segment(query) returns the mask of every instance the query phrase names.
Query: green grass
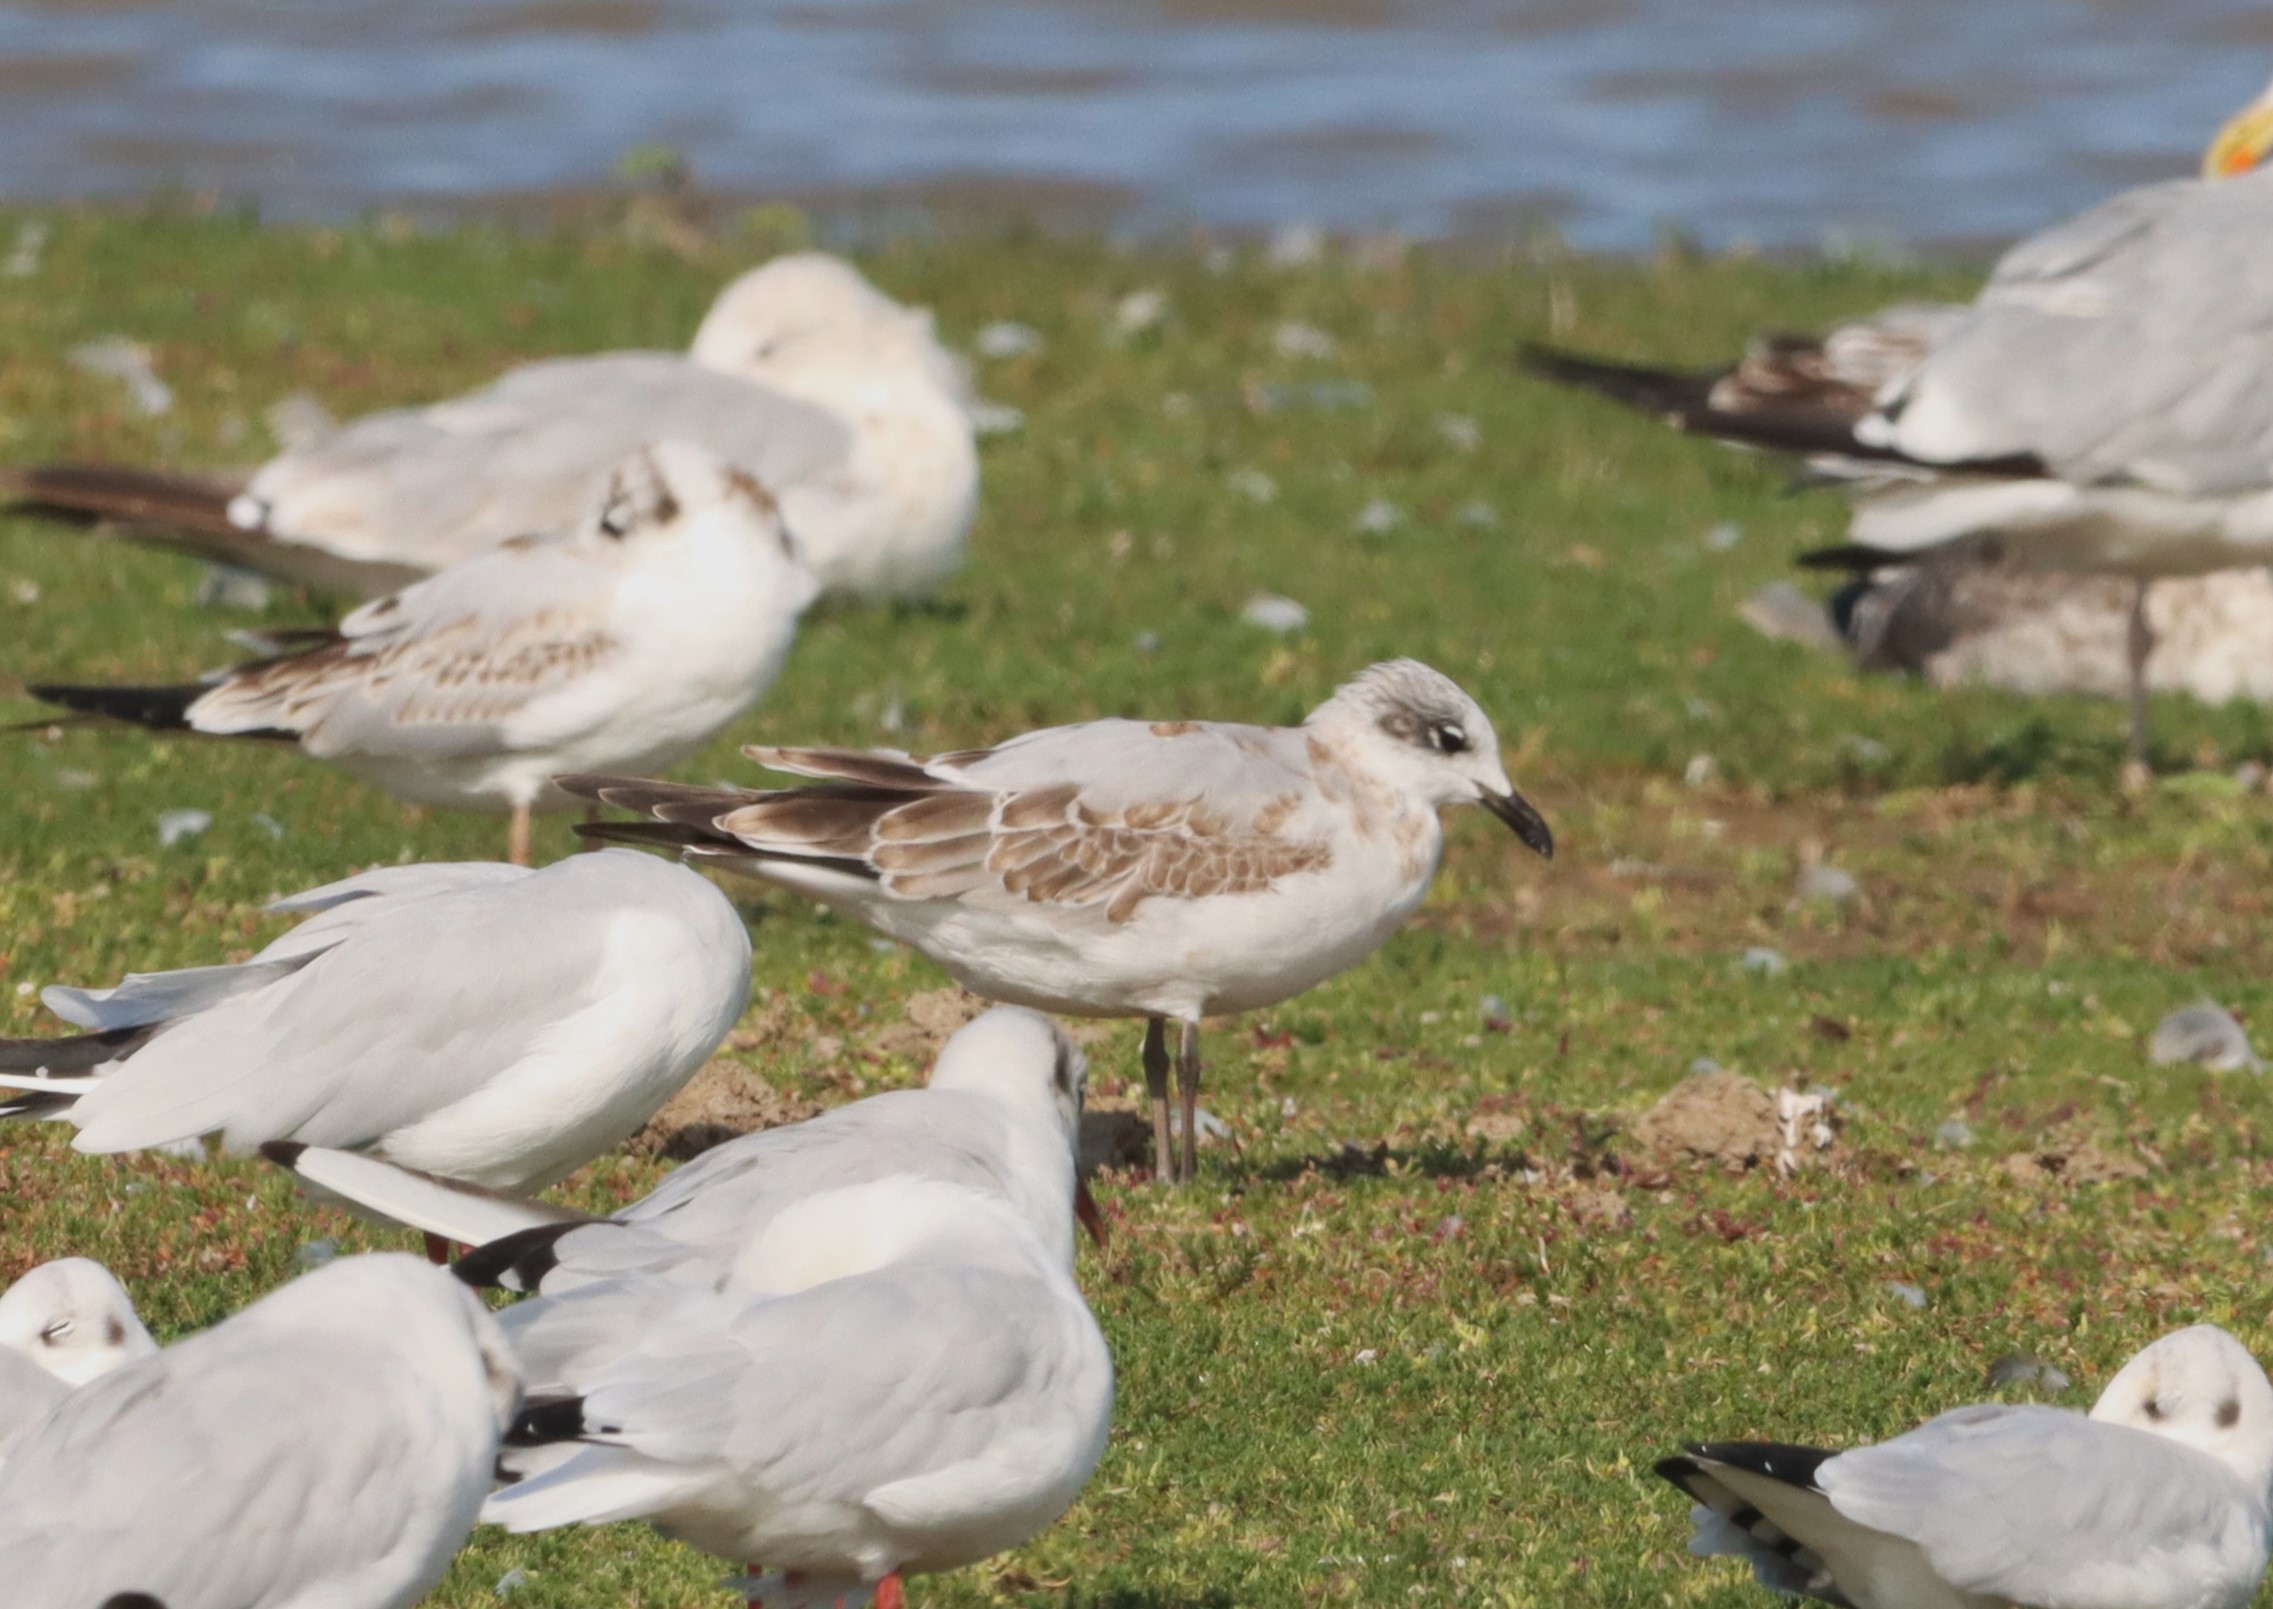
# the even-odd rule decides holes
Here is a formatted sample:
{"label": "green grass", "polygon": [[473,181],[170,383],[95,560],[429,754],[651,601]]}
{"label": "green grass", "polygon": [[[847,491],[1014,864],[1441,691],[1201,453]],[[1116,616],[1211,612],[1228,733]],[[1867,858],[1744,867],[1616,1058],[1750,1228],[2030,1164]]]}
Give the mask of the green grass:
{"label": "green grass", "polygon": [[[1237,1134],[1181,1197],[1109,1182],[1115,1246],[1080,1269],[1121,1368],[1114,1444],[1078,1509],[1018,1555],[917,1587],[926,1603],[1173,1605],[1757,1601],[1739,1570],[1686,1558],[1684,1504],[1647,1466],[1686,1437],[1770,1434],[1838,1442],[1883,1435],[1979,1394],[1992,1359],[2025,1348],[2065,1367],[2081,1405],[2131,1349],[2177,1322],[2215,1318],[2263,1349],[2268,1164],[2257,1080],[2148,1067],[2140,1041],[2161,1013],[2203,994],[2264,1014],[2269,807],[2202,774],[2133,801],[2114,795],[2122,719],[2113,705],[1929,692],[1753,636],[1733,606],[1842,524],[1835,499],[1785,495],[1777,466],[1691,442],[1513,375],[1507,358],[1526,338],[1709,362],[1764,325],[1806,326],[1903,296],[1962,293],[1964,273],[1684,259],[1631,264],[1417,255],[1397,267],[1296,269],[1033,239],[906,242],[865,262],[891,292],[935,307],[951,340],[1012,317],[1045,334],[1041,355],[979,366],[982,391],[1027,412],[1024,431],[989,443],[973,562],[932,608],[819,616],[765,706],[680,775],[747,777],[734,745],[761,738],[955,747],[1100,713],[1289,720],[1375,657],[1425,657],[1478,695],[1563,847],[1544,868],[1486,818],[1463,819],[1424,915],[1371,963],[1305,997],[1208,1035],[1210,1105]],[[264,453],[263,408],[304,388],[341,413],[446,394],[523,355],[685,339],[712,289],[782,229],[726,230],[689,261],[605,227],[552,237],[274,229],[163,213],[59,216],[39,275],[0,281],[0,455],[235,465]],[[0,1031],[47,1032],[35,985],[237,958],[278,929],[261,902],[371,862],[496,854],[500,823],[408,810],[287,753],[82,731],[0,747]],[[73,1157],[48,1129],[0,1133],[0,1275],[68,1250],[110,1261],[167,1336],[213,1321],[288,1275],[303,1243],[404,1244],[299,1202],[258,1167]],[[190,563],[0,521],[0,676],[173,677],[227,660],[241,616],[197,608]],[[751,893],[759,978],[786,1029],[738,1057],[796,1093],[836,1100],[919,1075],[872,1043],[936,969],[804,904]],[[1762,1081],[1835,1087],[1848,1119],[1835,1166],[1787,1180],[1654,1170],[1621,1128],[1705,1055]],[[519,1542],[481,1534],[435,1602],[471,1607],[517,1566],[527,1609],[716,1604],[717,1563],[626,1527]],[[2228,764],[2273,750],[2265,715],[2169,701],[2154,712],[2165,764]],[[73,344],[116,332],[151,342],[179,406],[154,422],[63,360]],[[2083,1139],[2150,1165],[2138,1181],[2020,1181],[2004,1162]],[[1793,875],[1815,851],[1856,873],[1865,896],[1840,912],[1794,906]],[[1278,639],[1238,618],[1258,590],[1299,598],[1312,626]],[[601,1163],[567,1194],[604,1203],[646,1186],[650,1163]],[[1108,336],[1119,297],[1165,291],[1166,321],[1125,343]],[[1332,361],[1279,358],[1272,333],[1293,318],[1336,337]],[[1134,1030],[1093,1048],[1102,1094],[1131,1092]],[[161,850],[155,819],[178,806],[212,811],[205,836]],[[321,620],[330,600],[283,595],[270,623]],[[1742,971],[1755,944],[1792,959],[1780,978]],[[1383,535],[1354,529],[1377,498],[1404,515]],[[1972,1126],[1970,1149],[1934,1145],[1949,1118]],[[1720,780],[1681,785],[1699,752]]]}

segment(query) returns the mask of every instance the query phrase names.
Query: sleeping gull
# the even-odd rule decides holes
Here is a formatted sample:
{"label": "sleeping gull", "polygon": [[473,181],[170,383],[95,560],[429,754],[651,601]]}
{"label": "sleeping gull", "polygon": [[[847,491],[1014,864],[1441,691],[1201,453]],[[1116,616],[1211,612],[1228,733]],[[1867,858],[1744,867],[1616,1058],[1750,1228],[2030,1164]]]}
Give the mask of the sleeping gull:
{"label": "sleeping gull", "polygon": [[72,1395],[0,1464],[0,1575],[11,1603],[94,1607],[139,1592],[171,1609],[220,1609],[319,1604],[344,1609],[404,1609],[437,1584],[469,1532],[488,1490],[500,1436],[520,1402],[517,1366],[495,1322],[463,1286],[412,1258],[396,1255],[344,1259],[303,1277],[214,1328],[117,1370]]}
{"label": "sleeping gull", "polygon": [[100,1263],[72,1256],[43,1263],[23,1274],[0,1295],[0,1455],[76,1388],[158,1350],[121,1283]]}
{"label": "sleeping gull", "polygon": [[279,909],[317,914],[244,964],[133,976],[112,990],[48,988],[44,1002],[88,1033],[68,1039],[0,1041],[1,1090],[17,1092],[3,1112],[71,1122],[77,1151],[108,1154],[218,1133],[233,1154],[285,1139],[363,1152],[495,1190],[529,1193],[559,1179],[633,1134],[699,1067],[741,1014],[750,982],[749,938],[728,900],[696,873],[621,851],[579,855],[535,872],[487,864],[385,868],[281,902]]}
{"label": "sleeping gull", "polygon": [[[1105,1340],[1060,1258],[998,1197],[934,1181],[893,1180],[807,1197],[778,1226],[784,1241],[856,1241],[866,1267],[787,1294],[739,1298],[636,1277],[522,1304],[502,1316],[531,1384],[502,1464],[522,1477],[490,1498],[482,1517],[517,1532],[639,1518],[719,1558],[756,1561],[779,1574],[740,1584],[775,1606],[874,1598],[880,1609],[901,1609],[903,1576],[954,1569],[1021,1544],[1052,1524],[1077,1498],[1107,1443],[1113,1371]],[[594,1356],[527,1345],[559,1307],[573,1305],[596,1325],[611,1311],[638,1339]]]}
{"label": "sleeping gull", "polygon": [[2047,1406],[1992,1404],[1952,1410],[1893,1440],[1841,1453],[1773,1443],[1701,1443],[1655,1468],[1696,1500],[1693,1552],[1746,1557],[1764,1586],[1858,1609],[1910,1609],[2004,1603],[2048,1609],[2243,1609],[2267,1567],[2268,1487],[2273,1483],[2273,1384],[2241,1344],[2216,1326],[2198,1325],[2164,1337],[2137,1354],[2111,1381],[2088,1416]]}
{"label": "sleeping gull", "polygon": [[[1821,606],[1782,582],[1755,595],[1744,617],[1767,634],[1846,649],[1864,670],[1916,674],[1936,687],[1988,686],[2026,695],[2074,694],[2118,698],[2128,695],[2132,586],[2117,577],[2059,574],[2014,566],[2003,537],[1987,533],[1963,538],[1901,563],[1862,562],[1862,572]],[[2246,569],[2158,580],[2146,586],[2144,604],[2152,647],[2142,673],[2149,692],[2185,694],[2212,706],[2238,699],[2273,703],[2273,571]]]}
{"label": "sleeping gull", "polygon": [[817,584],[795,556],[778,511],[763,488],[698,447],[668,442],[631,455],[573,535],[512,541],[366,606],[296,650],[240,666],[215,680],[159,687],[32,685],[32,696],[87,715],[162,729],[291,742],[398,797],[417,803],[510,812],[509,860],[528,862],[531,810],[566,803],[546,780],[555,772],[598,764],[667,765],[693,752],[756,701],[778,673]]}
{"label": "sleeping gull", "polygon": [[[1376,664],[1346,684],[1296,728],[1111,719],[1029,733],[991,748],[920,759],[892,751],[756,747],[745,752],[768,768],[822,779],[819,786],[762,793],[590,775],[556,779],[567,792],[641,812],[653,821],[587,827],[595,837],[674,846],[689,859],[770,880],[846,910],[938,961],[961,985],[983,996],[1080,1016],[1143,1015],[1158,1177],[1190,1179],[1195,1165],[1199,1019],[1266,1006],[1297,994],[1368,957],[1419,907],[1444,846],[1440,808],[1482,803],[1543,856],[1553,852],[1548,824],[1506,777],[1489,717],[1451,680],[1414,660]],[[1179,1165],[1169,1134],[1165,1024],[1177,1022],[1183,1147]]]}
{"label": "sleeping gull", "polygon": [[886,598],[924,594],[959,565],[978,490],[978,467],[962,371],[933,335],[930,314],[899,307],[846,263],[817,253],[781,257],[734,280],[716,300],[686,355],[636,350],[547,360],[513,369],[485,389],[429,406],[378,412],[269,461],[242,491],[191,476],[69,464],[0,473],[0,489],[33,511],[112,521],[207,557],[329,588],[382,594],[513,538],[572,524],[607,467],[646,442],[671,436],[701,445],[773,489],[811,565],[830,589]]}
{"label": "sleeping gull", "polygon": [[1025,1008],[997,1006],[958,1030],[943,1046],[924,1089],[889,1091],[717,1146],[672,1173],[650,1194],[604,1219],[470,1189],[365,1156],[290,1144],[265,1146],[265,1153],[319,1187],[432,1235],[476,1247],[454,1269],[468,1283],[556,1295],[624,1274],[659,1275],[716,1289],[780,1288],[778,1275],[757,1273],[761,1235],[793,1204],[822,1191],[895,1178],[932,1179],[994,1194],[1008,1203],[1064,1267],[1073,1264],[1072,1221],[1077,1217],[1099,1237],[1103,1225],[1076,1174],[1075,1152],[1087,1074],[1086,1058],[1060,1025]]}
{"label": "sleeping gull", "polygon": [[1769,336],[1732,369],[1691,373],[1535,351],[1533,371],[1610,396],[1697,434],[1804,454],[1819,471],[1860,490],[1850,545],[1810,559],[1847,567],[1897,562],[1979,533],[2000,533],[2017,568],[2115,576],[2132,583],[2125,650],[2133,766],[2146,763],[2146,661],[2153,644],[2144,591],[2154,579],[2266,564],[2273,552],[2273,372],[2257,359],[2258,330],[2273,310],[2273,274],[2264,273],[2260,243],[2273,224],[2273,175],[2259,166],[2273,140],[2273,111],[2263,99],[2230,123],[2204,165],[2211,178],[2163,182],[2125,192],[2010,249],[1971,305],[1900,308],[1837,328],[1824,338]]}

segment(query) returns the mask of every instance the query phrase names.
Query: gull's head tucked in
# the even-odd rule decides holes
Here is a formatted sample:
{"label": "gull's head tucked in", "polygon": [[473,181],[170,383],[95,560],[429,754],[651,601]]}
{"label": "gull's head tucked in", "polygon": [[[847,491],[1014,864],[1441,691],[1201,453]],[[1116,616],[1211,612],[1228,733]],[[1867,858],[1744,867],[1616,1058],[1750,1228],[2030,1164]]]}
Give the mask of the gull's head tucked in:
{"label": "gull's head tucked in", "polygon": [[76,1388],[128,1362],[154,1354],[159,1348],[138,1317],[126,1290],[106,1268],[90,1259],[74,1257],[47,1262],[29,1271],[0,1295],[0,1345],[25,1355],[48,1373]]}
{"label": "gull's head tucked in", "polygon": [[911,371],[927,373],[954,391],[961,390],[960,370],[935,337],[930,313],[904,307],[876,289],[850,264],[821,252],[781,256],[737,278],[720,293],[695,335],[689,353],[698,364],[802,396],[834,396],[848,377],[881,378]]}
{"label": "gull's head tucked in", "polygon": [[1076,1153],[1088,1076],[1087,1058],[1060,1024],[1044,1014],[1021,1007],[999,1006],[987,1011],[956,1032],[942,1048],[928,1080],[929,1087],[941,1090],[969,1090],[987,1094],[1019,1108],[1050,1111],[1066,1136],[1069,1153]]}
{"label": "gull's head tucked in", "polygon": [[1502,765],[1497,737],[1489,717],[1456,683],[1418,660],[1402,659],[1372,665],[1343,686],[1306,719],[1307,728],[1336,742],[1371,773],[1435,807],[1480,803],[1507,824],[1527,846],[1548,859],[1554,853],[1551,829],[1535,807],[1519,793]]}
{"label": "gull's head tucked in", "polygon": [[2258,1362],[2236,1338],[2216,1325],[2200,1324],[2166,1335],[2139,1352],[2113,1377],[2091,1410],[2090,1418],[2164,1436],[2227,1464],[2253,1492],[2273,1491],[2273,1385]]}
{"label": "gull's head tucked in", "polygon": [[2200,176],[2210,179],[2236,177],[2256,170],[2273,150],[2273,83],[2223,125],[2205,153]]}

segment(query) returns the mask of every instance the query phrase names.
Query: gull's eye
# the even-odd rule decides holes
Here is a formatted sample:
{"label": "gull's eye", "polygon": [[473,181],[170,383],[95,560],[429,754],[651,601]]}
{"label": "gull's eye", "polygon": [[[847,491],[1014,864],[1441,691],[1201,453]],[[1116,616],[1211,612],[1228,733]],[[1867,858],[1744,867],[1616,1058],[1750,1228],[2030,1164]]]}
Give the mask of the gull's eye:
{"label": "gull's eye", "polygon": [[1463,728],[1459,724],[1448,722],[1437,722],[1428,727],[1427,739],[1431,747],[1444,754],[1450,755],[1465,752],[1469,746],[1469,740]]}
{"label": "gull's eye", "polygon": [[39,1335],[42,1343],[53,1344],[59,1343],[73,1331],[73,1321],[68,1318],[62,1318],[53,1321],[43,1328]]}

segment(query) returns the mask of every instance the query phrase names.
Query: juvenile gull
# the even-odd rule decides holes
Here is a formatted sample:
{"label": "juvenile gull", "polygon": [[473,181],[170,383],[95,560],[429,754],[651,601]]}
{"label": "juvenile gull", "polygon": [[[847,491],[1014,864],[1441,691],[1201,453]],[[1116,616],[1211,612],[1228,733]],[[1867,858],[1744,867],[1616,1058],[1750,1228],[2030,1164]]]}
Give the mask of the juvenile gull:
{"label": "juvenile gull", "polygon": [[11,1604],[93,1608],[134,1592],[174,1609],[323,1606],[327,1609],[404,1609],[435,1586],[472,1527],[489,1486],[500,1435],[520,1403],[518,1368],[495,1323],[474,1297],[444,1274],[400,1255],[345,1259],[301,1278],[211,1330],[125,1366],[75,1393],[19,1443],[0,1471],[0,1573]]}
{"label": "juvenile gull", "polygon": [[[1364,670],[1296,727],[1110,719],[1028,733],[992,748],[917,759],[890,749],[754,748],[745,752],[768,768],[821,779],[816,787],[750,792],[592,775],[556,779],[567,792],[644,813],[650,822],[588,827],[599,838],[673,846],[689,859],[767,879],[837,906],[924,952],[974,993],[1054,1012],[1147,1018],[1144,1052],[1159,1177],[1189,1179],[1195,1167],[1199,1019],[1282,1001],[1365,959],[1419,906],[1444,847],[1440,808],[1482,803],[1542,856],[1553,852],[1548,824],[1506,777],[1490,718],[1451,680],[1414,660],[1395,660]],[[1169,1134],[1167,1022],[1180,1026],[1176,1066],[1183,1116],[1180,1165]]]}
{"label": "juvenile gull", "polygon": [[578,855],[537,872],[487,864],[382,868],[280,903],[316,915],[244,964],[132,976],[113,990],[47,989],[48,1007],[89,1032],[66,1040],[0,1040],[0,1091],[14,1092],[5,1114],[61,1119],[75,1126],[74,1149],[104,1154],[215,1134],[233,1154],[279,1139],[359,1151],[499,1191],[530,1193],[564,1176],[634,1133],[693,1074],[737,1019],[747,999],[751,958],[746,931],[729,902],[699,875],[648,856],[614,852]]}
{"label": "juvenile gull", "polygon": [[766,489],[697,446],[664,442],[625,459],[572,535],[511,540],[363,608],[283,654],[236,667],[217,680],[156,687],[33,685],[32,696],[82,713],[167,730],[292,743],[399,798],[423,804],[510,812],[509,860],[527,863],[532,809],[566,802],[547,782],[554,772],[600,765],[666,766],[693,752],[757,700],[779,672],[817,583],[799,560]]}
{"label": "juvenile gull", "polygon": [[789,1207],[822,1191],[898,1178],[938,1180],[998,1196],[1020,1214],[1039,1241],[1070,1269],[1075,1217],[1102,1234],[1094,1206],[1076,1176],[1076,1144],[1088,1069],[1081,1051],[1057,1023],[1020,1007],[996,1007],[960,1029],[943,1047],[925,1089],[889,1091],[717,1146],[672,1173],[650,1194],[604,1219],[475,1190],[368,1157],[290,1144],[265,1147],[266,1154],[323,1189],[430,1234],[477,1247],[454,1266],[469,1284],[558,1295],[624,1275],[654,1275],[713,1289],[779,1288],[779,1275],[759,1272],[764,1235]]}
{"label": "juvenile gull", "polygon": [[157,1350],[123,1286],[102,1264],[73,1256],[40,1264],[22,1275],[0,1295],[0,1458],[72,1390]]}
{"label": "juvenile gull", "polygon": [[[1062,1262],[1000,1198],[940,1182],[896,1180],[828,1192],[793,1207],[785,1242],[857,1242],[862,1269],[780,1296],[735,1297],[639,1278],[521,1304],[503,1317],[529,1372],[529,1402],[509,1438],[505,1471],[529,1474],[493,1495],[482,1516],[515,1532],[639,1518],[721,1559],[753,1561],[778,1573],[744,1585],[772,1605],[815,1604],[873,1596],[880,1609],[902,1609],[904,1576],[957,1568],[1021,1544],[1053,1523],[1078,1496],[1107,1443],[1113,1370],[1105,1340]],[[616,1312],[641,1338],[599,1358],[551,1358],[523,1341],[559,1304]]]}
{"label": "juvenile gull", "polygon": [[978,491],[977,458],[961,369],[934,337],[929,313],[899,307],[844,261],[813,253],[781,257],[738,278],[718,296],[686,355],[638,350],[539,361],[512,370],[486,388],[445,402],[372,414],[270,460],[243,489],[183,475],[64,464],[0,473],[0,490],[31,511],[104,521],[226,563],[376,596],[531,531],[560,530],[574,521],[607,468],[647,442],[670,437],[699,444],[774,490],[810,563],[831,590],[881,597],[920,596],[959,566]]}
{"label": "juvenile gull", "polygon": [[1773,1443],[1700,1443],[1655,1468],[1696,1500],[1694,1553],[1746,1557],[1764,1586],[1858,1609],[1967,1609],[1993,1602],[2047,1609],[2241,1609],[2253,1596],[2267,1564],[2268,1489],[2273,1480],[2273,1383],[2236,1339],[2214,1326],[2198,1325],[2164,1337],[2137,1354],[2111,1381],[2088,1416],[2047,1406],[1991,1404],[1954,1410],[1889,1441],[1841,1453]]}
{"label": "juvenile gull", "polygon": [[2000,533],[2016,569],[2115,576],[2132,584],[2125,648],[2133,762],[2145,763],[2145,665],[2153,640],[2144,597],[2150,581],[2267,563],[2273,548],[2273,374],[2256,356],[2259,329],[2273,313],[2273,277],[2258,246],[2273,223],[2273,176],[2260,166],[2273,139],[2264,98],[2229,124],[2205,162],[2206,178],[2159,183],[2125,192],[2012,248],[1971,305],[1900,308],[1837,328],[1822,339],[1771,335],[1731,369],[1691,373],[1537,351],[1533,370],[1657,414],[1683,430],[1806,455],[1817,470],[1859,489],[1851,546],[1812,559],[1849,568],[1898,561],[1980,533]]}

